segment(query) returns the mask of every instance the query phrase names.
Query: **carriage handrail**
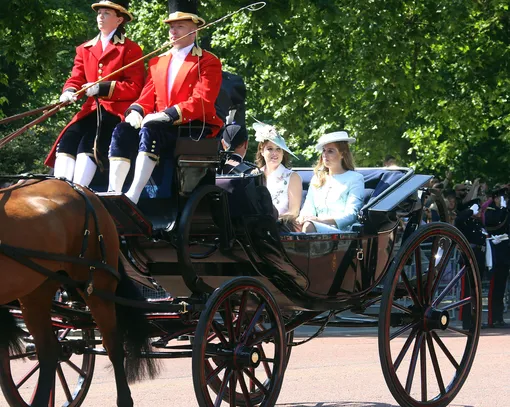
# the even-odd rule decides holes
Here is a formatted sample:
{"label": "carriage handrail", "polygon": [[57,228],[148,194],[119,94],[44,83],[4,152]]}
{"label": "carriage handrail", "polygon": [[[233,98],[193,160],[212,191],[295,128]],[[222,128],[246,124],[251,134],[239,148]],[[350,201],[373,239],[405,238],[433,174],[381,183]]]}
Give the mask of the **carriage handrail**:
{"label": "carriage handrail", "polygon": [[369,202],[361,208],[360,212],[369,209],[378,203],[400,186],[408,180],[414,175],[414,169],[406,167],[384,168],[383,169],[376,167],[368,167],[362,169],[367,170],[382,170],[390,172],[401,172],[405,171],[404,176],[391,185],[383,191],[382,190],[381,194],[369,200]]}
{"label": "carriage handrail", "polygon": [[[394,187],[390,191],[386,191],[376,198],[378,199],[365,207],[370,211],[377,212],[387,212],[393,210],[397,205],[403,201],[429,181],[433,177],[429,175],[413,175],[405,179],[401,179],[393,185]],[[387,198],[396,191],[396,199],[391,201]],[[395,191],[402,186],[406,186],[410,187],[404,190]]]}

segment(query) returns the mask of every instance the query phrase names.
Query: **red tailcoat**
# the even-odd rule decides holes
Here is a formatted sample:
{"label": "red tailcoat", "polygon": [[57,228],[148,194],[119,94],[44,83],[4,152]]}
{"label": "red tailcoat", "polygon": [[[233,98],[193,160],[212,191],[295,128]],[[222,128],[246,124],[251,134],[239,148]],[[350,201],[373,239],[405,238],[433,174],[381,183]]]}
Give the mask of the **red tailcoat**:
{"label": "red tailcoat", "polygon": [[[77,47],[75,60],[71,76],[64,85],[63,91],[70,90],[77,91],[86,83],[95,82],[105,76],[142,57],[143,53],[138,45],[124,36],[116,33],[112,38],[103,53],[100,36]],[[123,119],[125,110],[138,98],[143,87],[145,72],[143,60],[115,75],[100,83],[100,95],[105,95],[99,97],[100,103],[105,110]],[[93,97],[88,97],[81,109],[60,134],[46,159],[45,164],[49,166],[54,166],[56,147],[62,136],[68,127],[96,110],[96,104]]]}
{"label": "red tailcoat", "polygon": [[174,120],[173,125],[184,124],[194,120],[199,120],[206,123],[211,127],[212,133],[207,137],[215,137],[223,125],[223,121],[216,115],[215,102],[220,90],[222,79],[221,61],[213,54],[194,46],[185,59],[174,81],[171,92],[168,89],[168,73],[172,54],[168,52],[150,60],[148,76],[145,85],[139,98],[130,108],[139,111],[143,116],[150,113],[159,112],[174,106],[179,116]]}

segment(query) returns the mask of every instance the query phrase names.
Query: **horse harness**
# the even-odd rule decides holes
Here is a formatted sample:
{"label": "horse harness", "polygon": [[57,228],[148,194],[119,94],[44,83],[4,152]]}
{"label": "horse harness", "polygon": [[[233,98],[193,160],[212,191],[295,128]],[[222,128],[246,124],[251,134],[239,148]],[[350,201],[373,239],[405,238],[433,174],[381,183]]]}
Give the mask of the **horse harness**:
{"label": "horse harness", "polygon": [[[0,240],[0,253],[51,279],[56,280],[64,284],[84,291],[89,297],[94,292],[93,281],[93,272],[98,269],[102,269],[108,271],[120,281],[120,274],[116,269],[106,263],[104,239],[103,235],[99,232],[99,223],[96,211],[94,209],[90,200],[81,187],[65,179],[60,179],[70,185],[83,199],[85,203],[85,216],[83,238],[80,253],[78,257],[71,256],[58,253],[52,253],[16,247],[4,244]],[[67,276],[53,271],[34,262],[31,258],[35,258],[45,260],[50,260],[81,265],[89,267],[89,277],[87,281],[77,281]],[[86,252],[88,248],[90,234],[89,225],[89,220],[91,214],[98,237],[101,256],[101,261],[90,260],[84,258]],[[0,178],[19,179],[38,179],[43,180],[51,178],[47,176],[27,175],[25,176],[0,176]]]}

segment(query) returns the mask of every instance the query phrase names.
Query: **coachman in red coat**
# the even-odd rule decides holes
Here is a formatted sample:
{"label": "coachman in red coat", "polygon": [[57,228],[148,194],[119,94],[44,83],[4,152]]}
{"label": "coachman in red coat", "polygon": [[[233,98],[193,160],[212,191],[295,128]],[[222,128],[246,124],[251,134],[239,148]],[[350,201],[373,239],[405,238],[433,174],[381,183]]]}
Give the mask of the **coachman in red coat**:
{"label": "coachman in red coat", "polygon": [[[113,129],[124,117],[124,112],[139,96],[143,87],[145,72],[143,60],[102,82],[93,86],[86,91],[86,100],[81,109],[60,134],[46,160],[45,165],[54,166],[54,176],[68,179],[85,186],[91,182],[97,167],[95,157],[106,156],[109,146]],[[100,34],[95,38],[77,47],[75,60],[71,76],[65,83],[60,101],[76,102],[74,93],[84,86],[97,81],[143,56],[141,48],[125,36],[123,27],[125,22],[130,22],[134,18],[129,11],[127,1],[112,1],[103,0],[91,6],[97,13],[97,21]],[[99,150],[94,154],[95,149]]]}
{"label": "coachman in red coat", "polygon": [[221,62],[216,56],[194,45],[196,33],[191,33],[206,22],[197,15],[196,0],[170,0],[169,5],[171,15],[164,21],[170,25],[170,39],[174,42],[172,50],[149,61],[149,70],[147,79],[139,99],[132,104],[126,113],[125,122],[119,124],[113,132],[109,155],[110,159],[110,191],[120,193],[129,170],[132,155],[138,151],[135,167],[134,179],[129,190],[126,194],[136,204],[144,187],[148,181],[159,158],[161,149],[170,150],[174,148],[180,125],[189,124],[196,129],[195,137],[216,137],[224,122],[217,116],[214,104],[220,90],[222,79]]}

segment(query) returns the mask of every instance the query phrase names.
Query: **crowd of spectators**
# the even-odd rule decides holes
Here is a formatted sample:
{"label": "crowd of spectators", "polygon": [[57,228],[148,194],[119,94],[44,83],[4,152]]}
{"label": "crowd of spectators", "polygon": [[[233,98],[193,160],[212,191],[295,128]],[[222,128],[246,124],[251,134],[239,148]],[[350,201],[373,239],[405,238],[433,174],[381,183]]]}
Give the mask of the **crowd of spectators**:
{"label": "crowd of spectators", "polygon": [[489,307],[488,326],[495,328],[510,328],[509,324],[504,321],[504,314],[509,304],[509,295],[504,292],[510,292],[508,286],[508,278],[510,271],[510,246],[508,237],[510,233],[510,222],[507,204],[510,198],[510,183],[489,185],[486,180],[479,178],[472,181],[467,180],[461,183],[453,184],[451,173],[447,173],[445,179],[431,178],[429,186],[434,193],[427,202],[424,212],[424,223],[439,221],[441,211],[438,206],[442,204],[442,200],[446,209],[446,220],[457,227],[467,238],[477,258],[478,265],[483,279],[490,282],[488,295]]}
{"label": "crowd of spectators", "polygon": [[[431,178],[427,186],[432,193],[426,202],[423,214],[423,223],[445,221],[454,225],[464,234],[475,254],[482,279],[490,283],[488,297],[489,313],[486,326],[496,328],[510,328],[510,324],[504,320],[504,315],[510,305],[510,283],[509,279],[510,269],[510,212],[507,204],[510,200],[510,182],[489,184],[485,179],[479,178],[458,183],[453,183],[452,173],[447,171],[443,180],[437,177]],[[383,166],[387,168],[398,166],[395,156],[387,155],[383,162]]]}

